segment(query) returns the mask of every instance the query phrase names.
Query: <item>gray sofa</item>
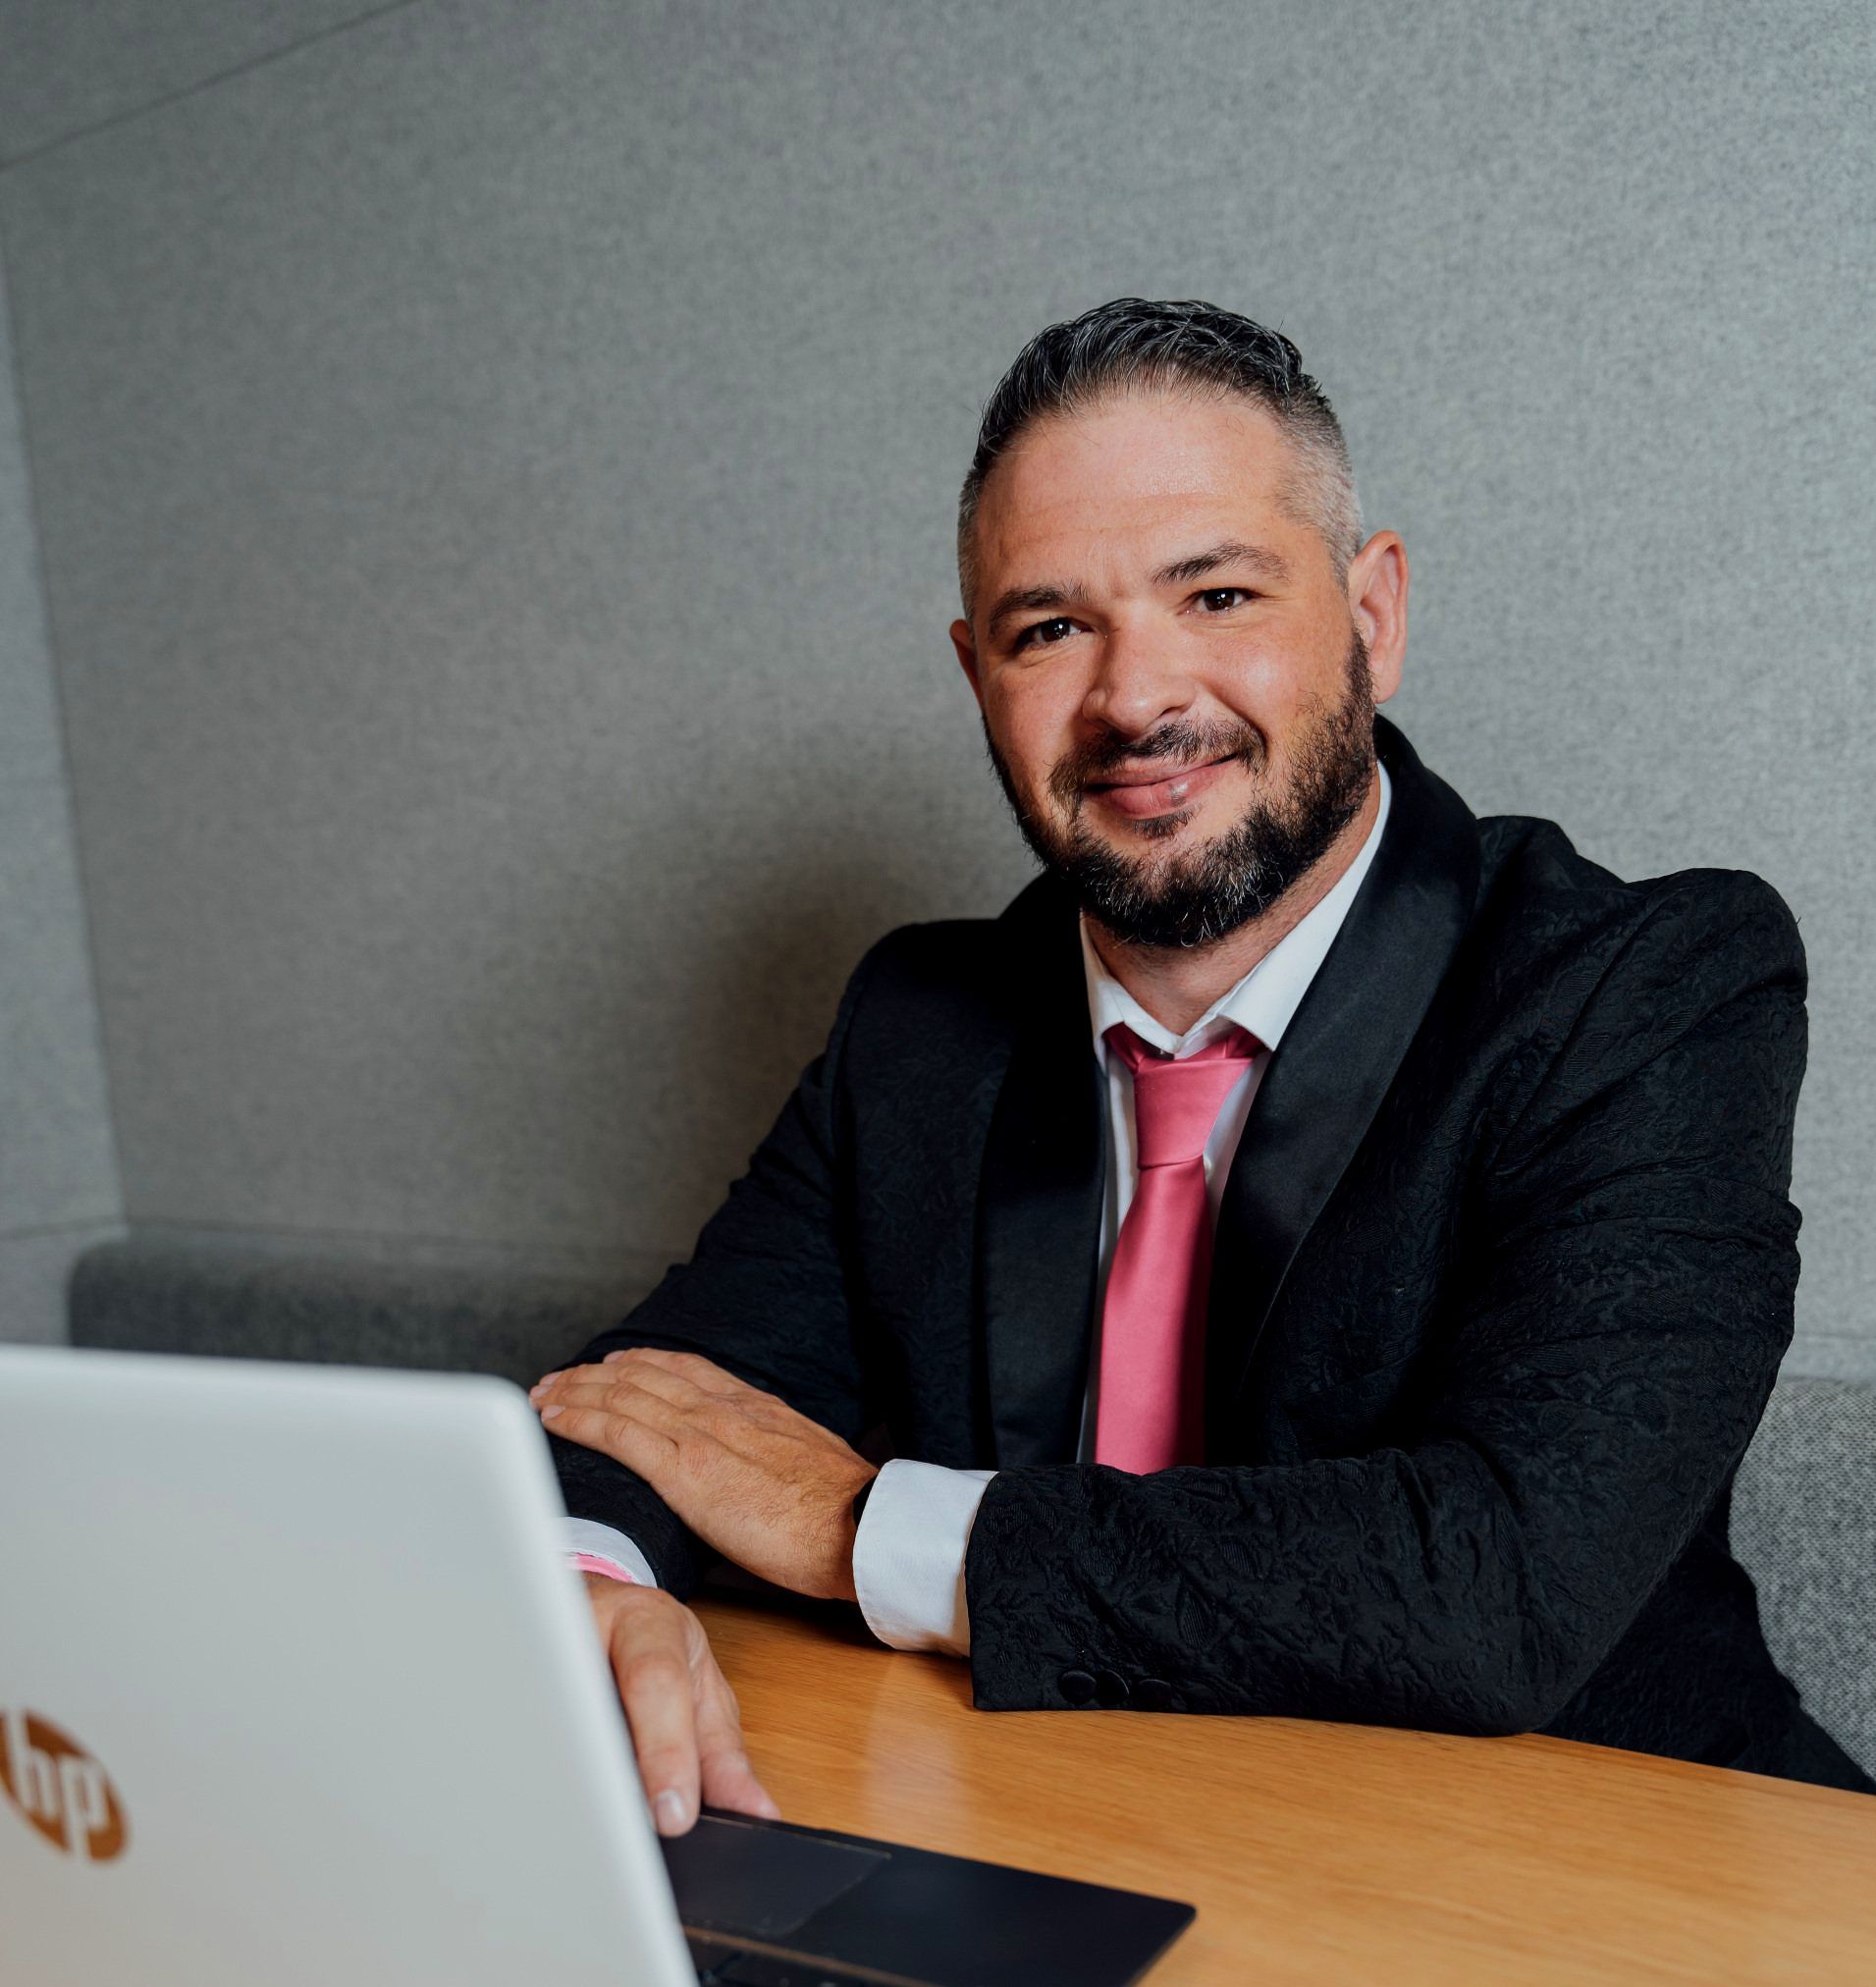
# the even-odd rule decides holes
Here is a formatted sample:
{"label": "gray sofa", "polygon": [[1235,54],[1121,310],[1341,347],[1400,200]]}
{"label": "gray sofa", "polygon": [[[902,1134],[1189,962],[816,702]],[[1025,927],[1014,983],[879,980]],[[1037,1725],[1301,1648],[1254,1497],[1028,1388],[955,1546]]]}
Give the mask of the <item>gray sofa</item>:
{"label": "gray sofa", "polygon": [[[644,1263],[578,1270],[509,1262],[480,1266],[414,1262],[406,1257],[348,1257],[151,1235],[96,1247],[76,1265],[70,1299],[72,1342],[81,1346],[491,1372],[527,1384],[631,1307],[655,1279]],[[1790,1375],[1779,1382],[1738,1477],[1731,1515],[1734,1550],[1756,1583],[1767,1642],[1812,1714],[1864,1768],[1876,1774],[1876,1385]]]}
{"label": "gray sofa", "polygon": [[485,1371],[528,1385],[631,1308],[656,1280],[642,1266],[569,1271],[561,1265],[491,1260],[487,1264],[428,1263],[402,1256],[339,1255],[153,1233],[94,1247],[78,1261],[69,1289],[72,1343],[80,1346],[430,1369]]}

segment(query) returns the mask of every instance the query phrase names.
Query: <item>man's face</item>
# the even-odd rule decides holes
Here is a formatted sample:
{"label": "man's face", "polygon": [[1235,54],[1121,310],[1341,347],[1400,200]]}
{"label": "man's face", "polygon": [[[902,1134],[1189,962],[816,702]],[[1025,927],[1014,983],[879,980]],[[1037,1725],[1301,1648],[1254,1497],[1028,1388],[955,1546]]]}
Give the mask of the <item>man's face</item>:
{"label": "man's face", "polygon": [[[1155,393],[1119,398],[1029,429],[990,473],[976,519],[977,585],[973,620],[953,623],[952,638],[980,700],[990,752],[1023,832],[1043,863],[1070,881],[1085,908],[1121,940],[1152,945],[1203,945],[1258,916],[1313,866],[1361,808],[1373,781],[1372,709],[1396,687],[1404,633],[1405,561],[1391,532],[1370,540],[1341,581],[1323,537],[1283,503],[1297,460],[1276,422],[1253,403]],[[1399,594],[1370,613],[1374,588]]]}

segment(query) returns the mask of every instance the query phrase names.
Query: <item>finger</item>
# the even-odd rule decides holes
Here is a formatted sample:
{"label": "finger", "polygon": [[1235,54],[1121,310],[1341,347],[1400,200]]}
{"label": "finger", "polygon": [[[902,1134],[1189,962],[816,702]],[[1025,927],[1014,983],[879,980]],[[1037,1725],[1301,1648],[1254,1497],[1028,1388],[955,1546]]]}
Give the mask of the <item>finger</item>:
{"label": "finger", "polygon": [[[630,1385],[677,1405],[698,1406],[733,1398],[728,1388],[722,1385],[704,1386],[691,1376],[669,1367],[655,1365],[645,1358],[630,1356],[620,1361],[603,1366],[598,1370],[605,1383]],[[740,1393],[747,1394],[754,1390],[741,1388]]]}
{"label": "finger", "polygon": [[555,1385],[566,1383],[585,1383],[609,1384],[617,1378],[616,1368],[597,1364],[578,1365],[545,1373],[529,1390],[530,1398]]}
{"label": "finger", "polygon": [[664,1493],[664,1485],[674,1475],[678,1444],[669,1435],[631,1420],[589,1407],[548,1408],[542,1414],[543,1426],[552,1434],[613,1457]]}
{"label": "finger", "polygon": [[[804,1419],[780,1397],[740,1380],[697,1356],[657,1353],[648,1349],[633,1349],[617,1355],[609,1355],[607,1370],[619,1375],[645,1394],[651,1394],[697,1418],[712,1410],[732,1409],[734,1420],[720,1418],[712,1424],[721,1439],[735,1421],[767,1426],[788,1423]],[[557,1398],[554,1391],[541,1392],[540,1399]]]}
{"label": "finger", "polygon": [[547,1419],[569,1408],[588,1408],[640,1423],[673,1437],[695,1428],[713,1412],[714,1404],[700,1395],[687,1402],[678,1402],[630,1380],[583,1383],[563,1380],[531,1397],[531,1405]]}
{"label": "finger", "polygon": [[[562,1383],[532,1402],[548,1429],[608,1453],[650,1477],[670,1502],[674,1498],[668,1484],[696,1478],[706,1460],[732,1459],[761,1468],[774,1463],[777,1436],[786,1443],[798,1442],[806,1428],[825,1441],[826,1433],[781,1404],[753,1394],[746,1403],[733,1407],[700,1394],[682,1405],[628,1380],[607,1385]],[[670,1454],[653,1453],[645,1469],[625,1454],[624,1443],[639,1443],[646,1432],[661,1436],[670,1445]],[[596,1414],[602,1419],[595,1433],[592,1423],[565,1419],[581,1413]],[[679,1515],[692,1523],[688,1510],[679,1509]]]}
{"label": "finger", "polygon": [[575,1369],[536,1383],[528,1398],[538,1407],[549,1400],[581,1400],[595,1403],[616,1393],[622,1396],[627,1392],[695,1411],[718,1404],[722,1397],[710,1395],[683,1378],[635,1367],[592,1367]]}
{"label": "finger", "polygon": [[756,1776],[745,1749],[733,1693],[719,1673],[704,1694],[697,1711],[696,1724],[703,1799],[714,1806],[772,1819],[780,1819],[780,1808]]}
{"label": "finger", "polygon": [[648,1618],[628,1611],[617,1616],[611,1654],[615,1675],[632,1738],[639,1772],[658,1832],[667,1835],[682,1834],[695,1821],[699,1799],[700,1770],[691,1681],[680,1619],[661,1609]]}
{"label": "finger", "polygon": [[657,1373],[689,1383],[700,1391],[720,1398],[762,1394],[763,1391],[701,1355],[637,1346],[607,1355],[604,1364],[615,1367],[625,1365],[640,1374]]}

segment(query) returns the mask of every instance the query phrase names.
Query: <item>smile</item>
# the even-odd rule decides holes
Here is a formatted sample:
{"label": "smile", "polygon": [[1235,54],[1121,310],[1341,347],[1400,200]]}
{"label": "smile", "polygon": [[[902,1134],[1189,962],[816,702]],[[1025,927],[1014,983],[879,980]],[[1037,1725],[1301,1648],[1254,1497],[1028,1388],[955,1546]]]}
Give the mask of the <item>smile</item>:
{"label": "smile", "polygon": [[1170,775],[1149,769],[1089,784],[1087,791],[1099,801],[1133,820],[1149,819],[1176,812],[1192,804],[1211,786],[1234,761],[1228,757],[1182,769]]}

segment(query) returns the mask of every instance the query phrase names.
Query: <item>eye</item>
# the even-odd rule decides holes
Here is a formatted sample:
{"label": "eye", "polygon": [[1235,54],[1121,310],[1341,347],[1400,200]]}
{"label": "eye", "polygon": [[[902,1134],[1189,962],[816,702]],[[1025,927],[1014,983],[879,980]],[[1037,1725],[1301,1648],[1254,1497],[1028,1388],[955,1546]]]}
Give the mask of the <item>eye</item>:
{"label": "eye", "polygon": [[1020,650],[1038,641],[1045,645],[1052,645],[1061,638],[1061,634],[1047,632],[1051,630],[1068,631],[1075,625],[1068,618],[1058,617],[1045,621],[1032,624],[1020,632],[1011,644],[1012,650]]}
{"label": "eye", "polygon": [[1205,590],[1195,597],[1201,602],[1206,604],[1206,615],[1228,611],[1235,603],[1235,596],[1248,601],[1256,597],[1252,590],[1240,587],[1218,587]]}

